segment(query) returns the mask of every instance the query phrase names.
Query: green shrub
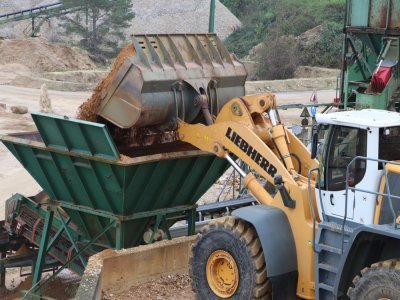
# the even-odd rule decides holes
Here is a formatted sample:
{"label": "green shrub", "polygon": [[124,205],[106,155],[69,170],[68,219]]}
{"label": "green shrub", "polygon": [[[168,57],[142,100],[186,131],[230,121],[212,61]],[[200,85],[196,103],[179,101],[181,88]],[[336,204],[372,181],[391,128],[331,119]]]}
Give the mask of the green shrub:
{"label": "green shrub", "polygon": [[332,22],[328,22],[324,24],[320,39],[308,45],[298,45],[298,49],[301,54],[299,60],[300,58],[300,64],[304,65],[329,67],[336,68],[340,68],[342,56],[342,47],[343,41],[342,26],[337,23]]}
{"label": "green shrub", "polygon": [[[345,10],[345,0],[221,0],[242,22],[244,27],[235,31],[225,42],[229,50],[233,52],[240,58],[246,56],[253,47],[262,42],[265,44],[258,60],[260,64],[258,76],[269,79],[288,78],[293,75],[292,69],[294,65],[302,64],[327,67],[340,67],[343,37],[342,32]],[[313,43],[306,45],[297,45],[292,37],[282,37],[286,36],[297,36],[321,24],[324,25],[320,39],[316,39]],[[296,60],[284,58],[291,53],[296,55]],[[288,65],[282,66],[282,59]],[[273,68],[272,63],[280,65]],[[280,50],[274,50],[271,45]]]}

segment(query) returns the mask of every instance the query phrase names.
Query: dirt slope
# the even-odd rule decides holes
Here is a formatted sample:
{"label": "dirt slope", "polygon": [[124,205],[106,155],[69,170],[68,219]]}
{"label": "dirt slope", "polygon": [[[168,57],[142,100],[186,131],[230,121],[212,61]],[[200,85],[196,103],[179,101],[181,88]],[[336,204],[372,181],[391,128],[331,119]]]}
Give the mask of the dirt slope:
{"label": "dirt slope", "polygon": [[25,39],[20,39],[0,40],[0,65],[15,64],[22,65],[34,72],[43,72],[64,71],[80,69],[92,69],[96,67],[96,65],[90,58],[87,52],[79,48],[57,43],[52,43],[45,39],[41,38],[29,38]]}

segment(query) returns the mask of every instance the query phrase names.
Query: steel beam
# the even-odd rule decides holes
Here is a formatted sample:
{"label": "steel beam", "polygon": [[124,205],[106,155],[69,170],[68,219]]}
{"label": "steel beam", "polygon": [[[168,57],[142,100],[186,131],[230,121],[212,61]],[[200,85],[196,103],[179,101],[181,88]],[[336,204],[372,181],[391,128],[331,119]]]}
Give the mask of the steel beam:
{"label": "steel beam", "polygon": [[40,281],[42,273],[42,270],[44,265],[47,252],[47,247],[50,234],[51,230],[52,223],[54,215],[54,211],[50,209],[48,209],[46,215],[43,227],[42,235],[39,249],[38,256],[36,261],[33,275],[32,286],[35,286]]}

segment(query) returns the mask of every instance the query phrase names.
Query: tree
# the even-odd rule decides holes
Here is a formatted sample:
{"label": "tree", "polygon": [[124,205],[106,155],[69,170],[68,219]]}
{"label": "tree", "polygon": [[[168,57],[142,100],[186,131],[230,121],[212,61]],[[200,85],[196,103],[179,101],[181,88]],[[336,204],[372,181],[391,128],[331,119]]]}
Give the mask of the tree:
{"label": "tree", "polygon": [[71,7],[82,7],[82,9],[63,17],[65,28],[67,34],[78,34],[81,38],[81,45],[91,53],[97,55],[105,53],[107,47],[111,47],[115,53],[120,41],[124,41],[123,29],[128,27],[130,21],[134,18],[134,14],[132,10],[132,1],[128,0],[63,0],[64,5]]}

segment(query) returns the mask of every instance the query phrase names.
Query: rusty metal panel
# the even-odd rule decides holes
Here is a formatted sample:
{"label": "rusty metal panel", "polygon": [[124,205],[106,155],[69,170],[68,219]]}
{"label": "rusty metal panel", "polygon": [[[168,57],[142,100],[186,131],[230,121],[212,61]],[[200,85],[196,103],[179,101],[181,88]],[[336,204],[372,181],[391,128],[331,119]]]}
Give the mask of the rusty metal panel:
{"label": "rusty metal panel", "polygon": [[400,1],[392,1],[391,8],[391,13],[392,11],[390,18],[390,26],[389,24],[390,29],[400,29]]}
{"label": "rusty metal panel", "polygon": [[350,11],[348,12],[349,18],[348,26],[353,27],[365,27],[371,29],[386,29],[387,25],[390,30],[400,29],[400,1],[396,0],[349,0],[349,4],[348,8]]}
{"label": "rusty metal panel", "polygon": [[369,27],[376,28],[386,28],[387,17],[388,11],[388,2],[387,0],[381,1],[383,0],[370,0],[370,8],[371,6],[369,17]]}
{"label": "rusty metal panel", "polygon": [[244,86],[247,74],[243,64],[230,54],[215,34],[183,34],[165,35],[133,35],[132,42],[135,50],[133,56],[127,58],[114,76],[111,83],[103,93],[103,97],[99,109],[99,115],[122,128],[157,126],[163,129],[175,130],[178,118],[190,123],[195,120],[201,112],[201,108],[197,99],[201,94],[207,94],[211,113],[216,115],[223,105],[232,98],[244,95],[245,91]]}

